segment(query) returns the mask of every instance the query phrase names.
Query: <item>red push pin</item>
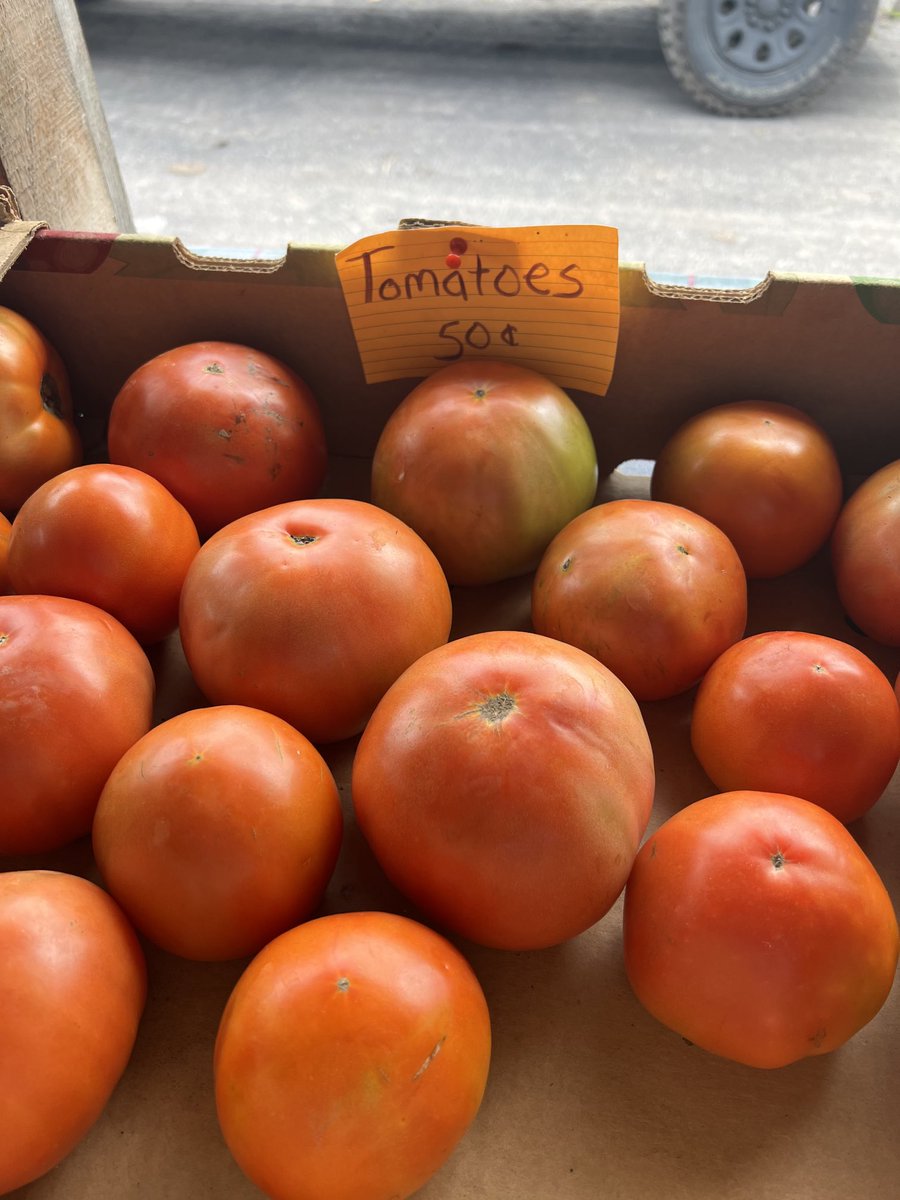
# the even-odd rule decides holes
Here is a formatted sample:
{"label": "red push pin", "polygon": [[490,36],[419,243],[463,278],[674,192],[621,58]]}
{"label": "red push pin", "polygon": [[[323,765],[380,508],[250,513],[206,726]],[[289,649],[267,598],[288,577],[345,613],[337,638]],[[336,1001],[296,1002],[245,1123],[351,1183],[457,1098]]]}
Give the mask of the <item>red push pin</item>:
{"label": "red push pin", "polygon": [[466,240],[460,237],[453,237],[449,243],[450,251],[445,260],[448,268],[453,269],[457,269],[461,264],[461,255],[464,254],[468,247]]}

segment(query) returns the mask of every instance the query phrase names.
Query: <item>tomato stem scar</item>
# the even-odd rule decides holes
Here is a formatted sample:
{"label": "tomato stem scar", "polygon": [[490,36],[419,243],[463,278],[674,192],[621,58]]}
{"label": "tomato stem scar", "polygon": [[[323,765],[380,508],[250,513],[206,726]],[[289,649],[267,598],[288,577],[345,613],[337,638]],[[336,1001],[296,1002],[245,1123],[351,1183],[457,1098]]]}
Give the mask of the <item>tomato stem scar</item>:
{"label": "tomato stem scar", "polygon": [[491,724],[499,723],[507,717],[516,707],[515,699],[508,693],[504,691],[490,697],[477,706],[475,710],[484,720]]}
{"label": "tomato stem scar", "polygon": [[289,534],[290,539],[297,545],[308,545],[317,541],[318,537],[314,535],[301,535]]}

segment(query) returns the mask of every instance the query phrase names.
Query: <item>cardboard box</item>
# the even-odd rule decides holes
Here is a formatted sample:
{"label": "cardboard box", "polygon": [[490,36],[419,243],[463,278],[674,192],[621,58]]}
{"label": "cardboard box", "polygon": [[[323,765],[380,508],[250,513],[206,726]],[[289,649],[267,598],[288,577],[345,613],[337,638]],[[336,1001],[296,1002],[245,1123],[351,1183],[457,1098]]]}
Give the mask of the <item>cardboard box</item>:
{"label": "cardboard box", "polygon": [[[502,953],[459,942],[483,984],[493,1017],[494,1057],[487,1093],[478,1119],[447,1165],[419,1195],[430,1200],[638,1200],[658,1196],[676,1200],[889,1199],[900,1191],[900,988],[868,1027],[839,1052],[772,1072],[752,1070],[707,1055],[653,1021],[630,994],[621,959],[621,911],[618,905],[596,927],[565,945],[538,953]],[[281,357],[308,379],[322,405],[332,456],[327,491],[367,498],[368,463],[379,429],[412,382],[365,386],[330,250],[291,246],[279,265],[196,260],[174,241],[39,232],[0,284],[0,301],[34,320],[54,341],[70,368],[90,456],[102,457],[106,414],[121,383],[134,368],[164,348],[203,338],[238,340]],[[613,384],[605,399],[575,394],[592,427],[601,463],[601,497],[647,494],[647,479],[615,470],[626,459],[653,459],[668,435],[692,412],[718,402],[760,396],[796,404],[818,417],[834,439],[849,481],[900,455],[900,283],[777,277],[746,294],[700,293],[649,285],[640,267],[622,267],[621,334]],[[206,1200],[249,1200],[259,1194],[234,1165],[217,1130],[212,1094],[211,1053],[220,1012],[245,962],[210,965],[182,961],[149,947],[150,998],[131,1064],[100,1122],[59,1168],[18,1194],[31,1200]],[[824,551],[808,567],[782,579],[752,583],[749,633],[769,628],[806,628],[846,639],[870,654],[892,680],[900,669],[900,651],[880,647],[851,629],[839,608]],[[691,693],[643,707],[656,758],[658,785],[652,828],[688,802],[715,791],[689,751]],[[322,911],[385,907],[412,912],[388,886],[353,823],[349,791],[352,741],[325,750],[341,789],[347,821],[344,849]],[[528,577],[481,589],[454,589],[454,636],[487,628],[530,628]],[[900,785],[896,780],[876,807],[852,828],[900,905]],[[174,639],[153,654],[160,686],[158,718],[199,702]],[[39,863],[4,860],[0,868],[48,864],[97,877],[83,841]]]}

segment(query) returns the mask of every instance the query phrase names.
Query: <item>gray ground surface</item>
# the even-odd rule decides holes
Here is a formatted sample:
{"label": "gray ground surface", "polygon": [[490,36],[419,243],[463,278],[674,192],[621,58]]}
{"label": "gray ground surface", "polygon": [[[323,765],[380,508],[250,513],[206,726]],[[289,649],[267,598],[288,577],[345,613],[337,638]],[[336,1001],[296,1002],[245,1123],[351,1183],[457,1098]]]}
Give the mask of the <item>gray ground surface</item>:
{"label": "gray ground surface", "polygon": [[685,99],[666,70],[655,33],[656,3],[579,2],[573,0],[248,0],[83,0],[78,7],[138,230],[182,237],[192,247],[276,255],[288,241],[340,246],[413,215],[502,224],[597,222],[619,227],[622,261],[645,262],[653,275],[751,280],[770,270],[900,277],[900,20],[884,12],[857,65],[804,114],[772,120],[737,121],[706,115]]}

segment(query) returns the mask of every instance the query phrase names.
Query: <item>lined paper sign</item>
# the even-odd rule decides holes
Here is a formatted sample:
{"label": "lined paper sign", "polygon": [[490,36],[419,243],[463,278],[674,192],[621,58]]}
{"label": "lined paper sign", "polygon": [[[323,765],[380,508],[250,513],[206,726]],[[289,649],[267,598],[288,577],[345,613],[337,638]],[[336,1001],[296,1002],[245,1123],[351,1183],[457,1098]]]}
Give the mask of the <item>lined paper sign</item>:
{"label": "lined paper sign", "polygon": [[424,376],[463,357],[507,359],[544,374],[562,386],[604,395],[611,379],[619,330],[618,238],[616,229],[599,226],[561,226],[505,229],[454,225],[404,229],[362,239],[335,256],[367,383]]}

